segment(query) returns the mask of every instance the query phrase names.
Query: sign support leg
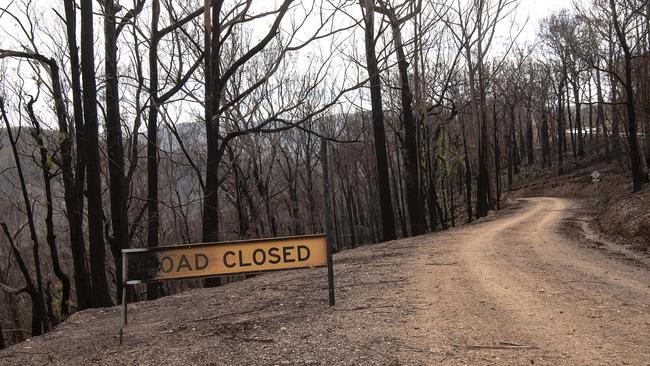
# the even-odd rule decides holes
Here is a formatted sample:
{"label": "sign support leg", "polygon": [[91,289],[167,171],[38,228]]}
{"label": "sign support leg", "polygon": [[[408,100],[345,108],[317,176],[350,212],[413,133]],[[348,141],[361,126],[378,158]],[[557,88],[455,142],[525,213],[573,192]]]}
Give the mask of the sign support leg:
{"label": "sign support leg", "polygon": [[321,160],[323,172],[323,194],[325,210],[325,226],[327,246],[327,259],[328,277],[329,299],[329,305],[334,307],[335,303],[334,291],[333,268],[332,254],[333,248],[332,233],[330,193],[329,170],[327,156],[327,140],[323,139],[321,141]]}
{"label": "sign support leg", "polygon": [[123,337],[124,329],[127,324],[127,301],[128,303],[127,296],[128,289],[127,278],[127,269],[126,256],[122,253],[122,282],[121,286],[122,290],[122,310],[120,326],[119,337],[119,341],[120,345],[123,344]]}
{"label": "sign support leg", "polygon": [[328,277],[329,299],[329,303],[330,307],[335,306],[334,280],[333,266],[332,253],[332,248],[330,240],[328,238],[327,243],[327,265]]}
{"label": "sign support leg", "polygon": [[123,337],[124,329],[127,323],[127,298],[126,294],[128,286],[124,285],[122,287],[122,309],[120,322],[119,339],[120,346],[123,342]]}
{"label": "sign support leg", "polygon": [[123,295],[122,294],[123,312],[123,324],[126,325],[127,325],[127,305],[128,303],[126,294],[128,287],[126,286],[124,286]]}

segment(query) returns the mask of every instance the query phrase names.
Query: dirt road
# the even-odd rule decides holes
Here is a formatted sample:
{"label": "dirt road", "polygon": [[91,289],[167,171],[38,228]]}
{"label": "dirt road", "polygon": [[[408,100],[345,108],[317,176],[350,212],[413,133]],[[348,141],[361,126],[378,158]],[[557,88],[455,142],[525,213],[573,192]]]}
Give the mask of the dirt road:
{"label": "dirt road", "polygon": [[435,245],[427,246],[430,262],[437,263],[433,272],[420,272],[415,282],[420,292],[430,294],[431,307],[415,315],[414,324],[420,323],[422,346],[456,345],[446,360],[453,363],[540,364],[606,365],[623,364],[643,365],[650,364],[650,274],[647,269],[608,253],[597,250],[583,239],[566,229],[566,220],[571,219],[577,206],[565,200],[554,198],[533,198],[522,201],[507,214],[479,224],[465,227],[448,235],[449,247],[446,251]]}
{"label": "dirt road", "polygon": [[117,345],[117,308],[80,312],[51,333],[0,352],[0,364],[114,364],[311,365],[487,365],[650,365],[650,270],[645,266],[597,248],[570,225],[580,211],[576,203],[558,198],[535,198],[524,200],[478,223],[439,233],[370,246],[335,255],[337,306],[328,308],[324,269],[317,269],[268,274],[215,289],[197,289],[155,301],[134,304],[124,346]]}

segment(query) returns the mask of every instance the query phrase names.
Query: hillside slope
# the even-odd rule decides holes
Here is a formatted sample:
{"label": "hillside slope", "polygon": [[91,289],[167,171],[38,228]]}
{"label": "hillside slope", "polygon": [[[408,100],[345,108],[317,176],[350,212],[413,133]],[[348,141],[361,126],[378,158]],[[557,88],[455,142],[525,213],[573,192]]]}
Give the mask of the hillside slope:
{"label": "hillside slope", "polygon": [[68,365],[104,364],[155,365],[406,365],[443,364],[611,364],[616,363],[643,364],[650,361],[650,272],[647,265],[596,248],[595,243],[587,239],[570,224],[582,207],[574,201],[555,198],[537,198],[517,201],[514,205],[477,223],[444,232],[375,245],[339,253],[335,257],[337,306],[328,308],[325,268],[272,273],[217,288],[193,290],[154,301],[132,304],[124,345],[118,345],[119,307],[79,312],[48,334],[0,351],[0,363],[12,365],[45,364]]}
{"label": "hillside slope", "polygon": [[[623,246],[629,249],[650,254],[650,185],[646,185],[641,192],[632,192],[631,179],[618,161],[608,162],[593,156],[591,159],[568,161],[564,175],[557,176],[555,169],[543,170],[538,168],[532,169],[525,169],[516,177],[511,191],[505,195],[505,200],[521,197],[551,196],[578,199],[583,203],[582,218],[588,221],[592,231],[604,234],[603,239]],[[594,183],[590,175],[597,170],[600,175],[600,182]]]}

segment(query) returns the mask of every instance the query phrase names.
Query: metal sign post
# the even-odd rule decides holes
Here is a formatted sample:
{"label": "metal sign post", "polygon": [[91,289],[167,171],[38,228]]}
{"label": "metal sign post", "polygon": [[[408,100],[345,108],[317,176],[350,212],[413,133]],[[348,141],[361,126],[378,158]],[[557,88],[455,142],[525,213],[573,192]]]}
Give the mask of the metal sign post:
{"label": "metal sign post", "polygon": [[598,183],[600,180],[601,174],[596,170],[595,169],[591,175],[593,184],[594,183]]}
{"label": "metal sign post", "polygon": [[123,252],[122,257],[122,277],[123,281],[122,286],[122,305],[121,324],[119,334],[119,341],[121,345],[123,342],[123,337],[124,329],[127,324],[127,286],[126,282],[127,276],[127,270],[128,266],[125,263],[127,257],[126,257]]}
{"label": "metal sign post", "polygon": [[329,172],[327,154],[327,140],[323,139],[321,141],[321,161],[323,173],[323,190],[325,222],[325,228],[328,239],[327,244],[328,279],[329,297],[329,305],[334,307],[335,303],[334,292],[332,254],[333,250],[332,235],[332,229],[330,191]]}

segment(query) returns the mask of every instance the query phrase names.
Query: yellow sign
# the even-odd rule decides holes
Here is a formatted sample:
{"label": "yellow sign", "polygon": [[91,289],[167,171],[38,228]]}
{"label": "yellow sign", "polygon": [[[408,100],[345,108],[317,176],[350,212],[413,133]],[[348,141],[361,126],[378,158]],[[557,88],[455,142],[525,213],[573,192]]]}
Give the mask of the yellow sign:
{"label": "yellow sign", "polygon": [[271,271],[276,270],[326,266],[328,256],[326,235],[310,235],[245,241],[225,242],[123,250],[125,270],[125,280],[128,284],[160,280],[224,275],[251,272]]}

